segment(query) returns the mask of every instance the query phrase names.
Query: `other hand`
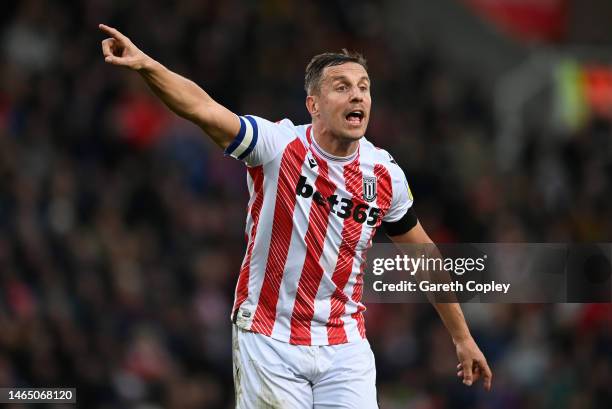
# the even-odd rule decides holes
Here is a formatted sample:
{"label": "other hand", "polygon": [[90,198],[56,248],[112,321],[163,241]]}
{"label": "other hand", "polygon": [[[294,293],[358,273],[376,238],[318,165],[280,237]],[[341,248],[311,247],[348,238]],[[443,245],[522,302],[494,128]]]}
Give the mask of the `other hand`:
{"label": "other hand", "polygon": [[473,339],[470,337],[469,339],[462,341],[456,343],[456,350],[459,363],[457,366],[457,376],[463,379],[463,383],[468,386],[470,386],[478,381],[482,377],[485,390],[489,391],[491,388],[493,374],[483,354],[478,347]]}

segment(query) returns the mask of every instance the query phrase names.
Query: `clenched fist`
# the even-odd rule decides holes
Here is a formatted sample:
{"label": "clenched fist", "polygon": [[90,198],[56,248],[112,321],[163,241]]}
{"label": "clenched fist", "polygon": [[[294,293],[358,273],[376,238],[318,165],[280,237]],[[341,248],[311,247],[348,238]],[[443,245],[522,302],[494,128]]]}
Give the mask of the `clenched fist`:
{"label": "clenched fist", "polygon": [[140,70],[146,67],[148,63],[153,60],[144,53],[130,41],[130,39],[114,28],[99,23],[99,29],[111,37],[103,40],[101,44],[103,54],[105,58],[105,62],[115,65],[122,66],[135,70]]}

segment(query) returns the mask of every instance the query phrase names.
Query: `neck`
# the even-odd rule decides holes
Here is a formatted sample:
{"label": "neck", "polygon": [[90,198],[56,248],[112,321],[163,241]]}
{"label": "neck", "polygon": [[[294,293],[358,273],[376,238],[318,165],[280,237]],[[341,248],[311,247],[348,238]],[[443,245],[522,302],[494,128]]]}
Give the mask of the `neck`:
{"label": "neck", "polygon": [[343,157],[347,157],[353,154],[357,149],[359,144],[358,140],[345,139],[332,134],[330,130],[317,122],[313,122],[312,127],[313,137],[319,147],[329,154],[334,156]]}

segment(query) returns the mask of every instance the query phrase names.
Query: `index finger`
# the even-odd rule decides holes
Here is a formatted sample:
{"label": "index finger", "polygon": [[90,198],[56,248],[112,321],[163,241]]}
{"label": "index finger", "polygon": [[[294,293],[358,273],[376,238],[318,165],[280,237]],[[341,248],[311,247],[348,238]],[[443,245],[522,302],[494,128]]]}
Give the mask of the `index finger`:
{"label": "index finger", "polygon": [[128,40],[128,38],[115,28],[103,24],[99,24],[99,29],[101,30],[112,37],[123,42],[129,41]]}

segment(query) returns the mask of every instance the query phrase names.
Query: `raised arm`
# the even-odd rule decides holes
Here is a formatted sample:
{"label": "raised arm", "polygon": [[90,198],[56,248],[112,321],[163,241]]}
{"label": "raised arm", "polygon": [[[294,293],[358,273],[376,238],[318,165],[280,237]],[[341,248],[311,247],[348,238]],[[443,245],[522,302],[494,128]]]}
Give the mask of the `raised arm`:
{"label": "raised arm", "polygon": [[171,71],[150,57],[133,44],[130,39],[114,28],[100,24],[99,29],[111,37],[102,40],[102,50],[106,62],[113,65],[126,67],[138,72],[143,78],[152,91],[176,114],[195,123],[209,135],[217,145],[225,150],[238,133],[240,129],[240,122],[237,116],[229,110],[212,99],[205,91],[192,81]]}
{"label": "raised arm", "polygon": [[[457,366],[457,376],[463,379],[463,383],[470,386],[482,376],[485,389],[490,391],[492,379],[492,373],[484,356],[478,347],[471,335],[460,306],[458,303],[436,303],[432,303],[450,334],[454,344],[459,362]],[[418,221],[415,226],[407,232],[402,234],[389,237],[396,243],[429,244],[433,244],[433,242],[422,227]]]}

